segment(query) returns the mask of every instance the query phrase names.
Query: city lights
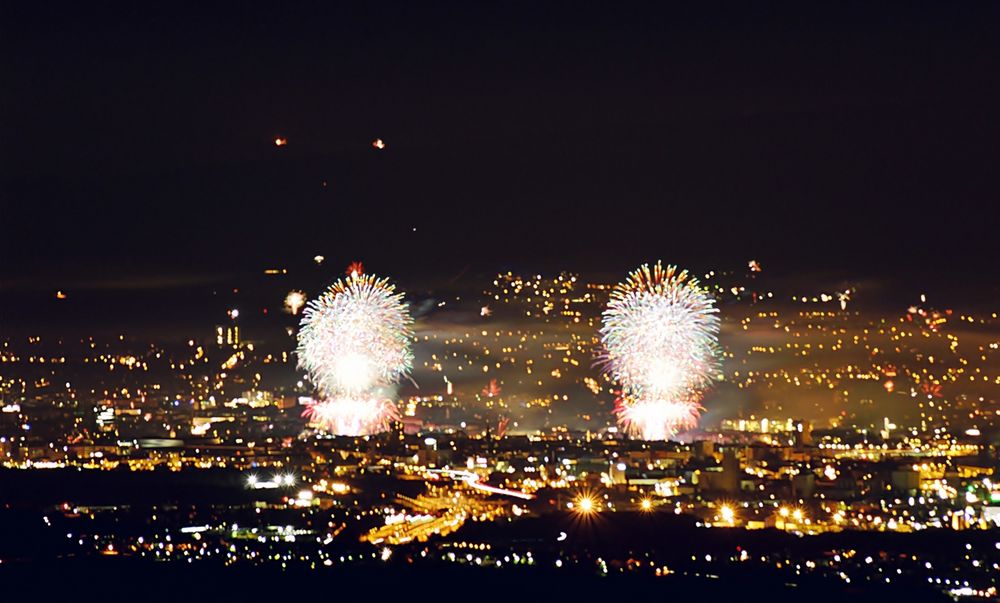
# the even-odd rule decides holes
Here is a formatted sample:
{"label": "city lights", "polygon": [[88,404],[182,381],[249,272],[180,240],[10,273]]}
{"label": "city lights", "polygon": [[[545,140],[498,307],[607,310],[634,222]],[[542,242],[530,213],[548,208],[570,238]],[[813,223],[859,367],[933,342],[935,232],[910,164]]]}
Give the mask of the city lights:
{"label": "city lights", "polygon": [[460,9],[409,3],[205,6],[71,6],[23,1],[4,13],[6,150],[0,220],[0,579],[10,602],[132,598],[413,600],[420,599],[763,601],[1000,600],[1000,303],[998,292],[1000,45],[996,3],[793,3],[790,7],[673,5],[461,3]]}

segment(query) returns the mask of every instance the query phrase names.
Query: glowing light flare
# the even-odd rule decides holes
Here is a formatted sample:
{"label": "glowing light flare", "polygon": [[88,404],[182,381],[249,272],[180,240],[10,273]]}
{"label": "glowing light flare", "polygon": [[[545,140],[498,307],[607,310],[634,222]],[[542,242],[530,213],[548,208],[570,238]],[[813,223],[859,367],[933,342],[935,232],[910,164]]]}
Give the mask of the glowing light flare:
{"label": "glowing light flare", "polygon": [[735,521],[735,511],[733,507],[729,505],[722,505],[720,508],[720,516],[723,521],[728,524],[733,525]]}
{"label": "glowing light flare", "polygon": [[385,149],[387,145],[386,144],[381,138],[376,138],[372,143],[373,148],[378,149],[376,150],[381,150]]}
{"label": "glowing light flare", "polygon": [[284,305],[285,311],[293,316],[298,314],[302,307],[306,304],[307,298],[304,292],[297,290],[293,290],[288,292],[285,298]]}
{"label": "glowing light flare", "polygon": [[585,493],[582,493],[573,499],[573,510],[577,513],[583,515],[589,515],[598,512],[598,501],[594,495]]}

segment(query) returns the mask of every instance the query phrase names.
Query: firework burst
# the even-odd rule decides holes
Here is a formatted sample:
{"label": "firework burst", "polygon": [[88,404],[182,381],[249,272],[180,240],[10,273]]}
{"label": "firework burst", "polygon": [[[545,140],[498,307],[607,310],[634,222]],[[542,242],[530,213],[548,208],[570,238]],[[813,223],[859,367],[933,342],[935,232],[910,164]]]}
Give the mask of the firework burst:
{"label": "firework burst", "polygon": [[679,432],[696,427],[702,408],[698,402],[690,400],[681,400],[647,399],[639,398],[637,399],[620,399],[616,401],[615,412],[620,426],[630,435],[646,440],[666,440]]}
{"label": "firework burst", "polygon": [[312,422],[332,433],[349,436],[359,436],[386,431],[393,420],[398,419],[398,411],[395,405],[389,400],[375,396],[363,395],[359,396],[345,396],[317,401],[308,404],[302,414]]}
{"label": "firework burst", "polygon": [[647,439],[666,439],[678,431],[695,426],[701,407],[698,403],[702,390],[710,384],[716,367],[719,321],[714,300],[695,278],[673,266],[664,267],[659,262],[652,267],[644,265],[615,287],[603,316],[603,325],[600,331],[605,350],[599,360],[605,371],[622,385],[623,396],[617,412],[620,422],[629,432]]}
{"label": "firework burst", "polygon": [[381,429],[389,417],[377,418],[390,412],[391,403],[375,403],[377,392],[395,383],[409,372],[412,362],[411,341],[411,315],[401,296],[387,280],[368,275],[359,275],[335,282],[320,298],[308,302],[303,313],[298,338],[299,367],[305,369],[318,388],[323,399],[308,409],[308,413],[336,433],[346,433],[357,427],[369,431]]}

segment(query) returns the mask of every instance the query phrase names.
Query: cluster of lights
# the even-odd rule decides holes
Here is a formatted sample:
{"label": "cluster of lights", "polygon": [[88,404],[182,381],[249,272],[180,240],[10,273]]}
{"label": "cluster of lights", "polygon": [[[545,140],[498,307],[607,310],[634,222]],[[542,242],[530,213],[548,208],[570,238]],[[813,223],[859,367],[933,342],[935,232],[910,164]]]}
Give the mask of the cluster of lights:
{"label": "cluster of lights", "polygon": [[293,487],[296,483],[296,479],[293,474],[288,473],[284,474],[277,474],[273,476],[271,480],[262,480],[255,475],[251,474],[246,479],[247,486],[251,489],[273,489],[285,487]]}

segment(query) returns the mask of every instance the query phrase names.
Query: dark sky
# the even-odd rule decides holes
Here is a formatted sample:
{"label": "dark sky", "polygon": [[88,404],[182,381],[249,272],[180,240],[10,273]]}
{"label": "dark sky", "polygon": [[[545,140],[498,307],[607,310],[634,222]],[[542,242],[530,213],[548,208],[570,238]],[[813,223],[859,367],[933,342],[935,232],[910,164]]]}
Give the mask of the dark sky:
{"label": "dark sky", "polygon": [[[71,276],[105,281],[171,278],[301,264],[321,252],[339,265],[358,258],[388,274],[452,275],[466,267],[626,271],[641,260],[658,258],[685,264],[744,264],[749,257],[786,270],[995,279],[1000,123],[1000,22],[996,3],[694,3],[698,8],[583,2],[383,2],[230,4],[227,8],[161,3],[5,3],[0,14],[2,162],[0,166],[0,285],[9,291],[54,288]],[[378,136],[389,144],[382,152],[369,145]],[[287,147],[275,148],[274,137],[288,137]]]}

